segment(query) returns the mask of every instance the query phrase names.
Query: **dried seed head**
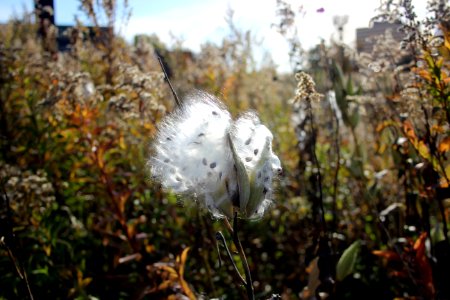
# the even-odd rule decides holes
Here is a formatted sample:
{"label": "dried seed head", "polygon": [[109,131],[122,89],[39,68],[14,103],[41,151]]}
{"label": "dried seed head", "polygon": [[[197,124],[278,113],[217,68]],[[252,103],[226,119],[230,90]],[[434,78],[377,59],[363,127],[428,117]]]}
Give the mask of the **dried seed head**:
{"label": "dried seed head", "polygon": [[295,74],[295,78],[298,82],[297,87],[296,94],[293,100],[295,102],[304,101],[302,100],[309,101],[319,101],[323,96],[323,95],[316,92],[315,88],[315,84],[311,76],[304,72],[300,72]]}

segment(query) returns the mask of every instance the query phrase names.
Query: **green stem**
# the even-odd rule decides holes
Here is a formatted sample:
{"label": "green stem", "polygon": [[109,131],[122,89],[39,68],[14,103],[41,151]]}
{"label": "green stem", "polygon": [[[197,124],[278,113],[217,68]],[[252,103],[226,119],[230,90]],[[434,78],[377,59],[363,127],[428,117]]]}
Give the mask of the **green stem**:
{"label": "green stem", "polygon": [[243,285],[246,285],[247,283],[240,273],[238,268],[227,245],[225,238],[220,230],[216,234],[216,239],[222,242],[222,244],[224,247],[226,251],[228,257],[231,262],[234,269],[239,279]]}
{"label": "green stem", "polygon": [[226,226],[233,238],[233,242],[237,250],[241,260],[244,269],[245,275],[245,285],[247,293],[248,300],[254,300],[255,298],[254,293],[254,289],[252,284],[252,280],[250,271],[244,250],[238,236],[238,223],[237,212],[235,212],[233,222],[233,228],[226,218],[224,220]]}

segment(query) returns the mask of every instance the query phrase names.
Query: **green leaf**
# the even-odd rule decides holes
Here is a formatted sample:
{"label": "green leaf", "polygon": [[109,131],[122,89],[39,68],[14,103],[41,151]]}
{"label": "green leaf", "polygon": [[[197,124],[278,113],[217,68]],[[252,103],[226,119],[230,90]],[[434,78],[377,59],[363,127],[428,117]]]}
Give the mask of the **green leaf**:
{"label": "green leaf", "polygon": [[439,225],[438,225],[431,229],[431,230],[430,234],[432,243],[435,244],[446,239],[445,238],[443,231]]}
{"label": "green leaf", "polygon": [[340,281],[341,281],[346,277],[351,274],[354,273],[354,270],[357,258],[359,254],[361,246],[361,242],[362,241],[358,240],[353,243],[344,251],[337,264],[336,269],[336,279]]}

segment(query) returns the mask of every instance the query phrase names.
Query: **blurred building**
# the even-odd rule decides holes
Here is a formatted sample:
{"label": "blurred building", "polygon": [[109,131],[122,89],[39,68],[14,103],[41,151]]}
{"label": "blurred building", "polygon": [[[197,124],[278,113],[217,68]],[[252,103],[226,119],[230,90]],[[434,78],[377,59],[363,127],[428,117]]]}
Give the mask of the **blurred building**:
{"label": "blurred building", "polygon": [[107,27],[96,27],[84,26],[81,28],[69,25],[59,25],[55,24],[55,19],[54,0],[35,0],[36,21],[39,25],[38,30],[38,35],[47,43],[44,45],[50,52],[61,51],[59,52],[68,51],[73,43],[81,36],[84,40],[88,39],[97,43],[104,43],[108,40],[108,36],[111,30]]}
{"label": "blurred building", "polygon": [[367,28],[360,28],[356,29],[356,45],[358,52],[365,52],[370,53],[372,50],[376,40],[380,36],[385,34],[387,30],[391,31],[393,38],[399,42],[403,39],[404,35],[401,31],[400,33],[401,24],[397,23],[381,22],[374,22],[371,27]]}

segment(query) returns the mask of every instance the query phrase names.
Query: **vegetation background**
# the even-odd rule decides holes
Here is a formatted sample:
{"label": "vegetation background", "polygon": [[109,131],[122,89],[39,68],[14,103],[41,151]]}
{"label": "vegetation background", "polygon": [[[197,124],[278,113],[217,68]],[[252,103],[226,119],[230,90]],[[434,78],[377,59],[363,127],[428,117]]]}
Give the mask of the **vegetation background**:
{"label": "vegetation background", "polygon": [[[194,88],[207,91],[220,97],[235,115],[249,108],[256,110],[274,134],[274,148],[283,163],[284,175],[278,179],[274,204],[261,221],[242,223],[241,239],[248,257],[257,298],[312,299],[450,299],[449,193],[450,173],[450,11],[448,0],[429,0],[427,20],[417,20],[410,0],[382,2],[377,21],[400,22],[404,40],[396,41],[389,32],[376,39],[371,53],[358,53],[340,42],[323,43],[311,50],[302,50],[294,23],[295,9],[282,0],[278,0],[278,20],[271,20],[290,45],[293,70],[291,74],[278,74],[274,64],[268,61],[260,68],[255,67],[252,49],[258,46],[253,34],[234,26],[231,12],[227,20],[232,33],[218,45],[206,44],[195,54],[179,45],[168,48],[154,36],[137,36],[131,46],[113,32],[118,6],[128,2],[81,0],[80,5],[95,26],[99,13],[107,17],[109,27],[91,29],[79,24],[67,33],[71,41],[70,51],[56,51],[56,29],[52,25],[35,23],[34,12],[5,24],[0,31],[0,176],[1,181],[0,224],[0,299],[196,299],[239,299],[245,297],[245,290],[236,283],[231,265],[225,262],[220,266],[215,233],[224,226],[188,200],[163,192],[157,182],[152,182],[146,163],[159,121],[173,109],[174,103],[155,55],[163,58],[174,86],[181,96]],[[293,75],[301,70],[311,74],[322,99],[312,102],[300,94],[304,88]]]}

